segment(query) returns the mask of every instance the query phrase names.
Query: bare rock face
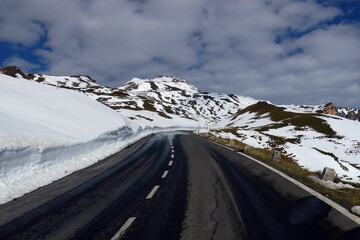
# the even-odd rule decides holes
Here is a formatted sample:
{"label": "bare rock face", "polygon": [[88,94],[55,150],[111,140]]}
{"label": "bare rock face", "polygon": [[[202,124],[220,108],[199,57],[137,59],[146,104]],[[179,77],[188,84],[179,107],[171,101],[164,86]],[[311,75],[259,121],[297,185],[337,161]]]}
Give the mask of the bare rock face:
{"label": "bare rock face", "polygon": [[18,67],[14,66],[10,66],[8,67],[7,67],[0,69],[0,73],[2,73],[12,77],[17,77],[17,75],[21,75],[24,79],[29,79],[27,75],[22,72]]}
{"label": "bare rock face", "polygon": [[327,103],[324,108],[323,113],[328,114],[334,115],[338,115],[338,113],[334,105],[332,104],[334,103],[329,102],[331,103]]}

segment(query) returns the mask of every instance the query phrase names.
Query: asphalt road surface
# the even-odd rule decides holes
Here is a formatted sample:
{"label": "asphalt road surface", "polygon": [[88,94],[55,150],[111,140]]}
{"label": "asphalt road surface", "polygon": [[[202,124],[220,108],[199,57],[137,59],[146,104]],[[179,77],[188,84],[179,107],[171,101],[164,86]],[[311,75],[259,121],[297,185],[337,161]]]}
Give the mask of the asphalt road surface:
{"label": "asphalt road surface", "polygon": [[333,208],[301,188],[263,166],[244,156],[188,133],[177,132],[156,134],[144,139],[95,165],[79,171],[0,207],[0,239],[140,239],[192,239],[196,240],[227,239],[360,239],[359,225]]}

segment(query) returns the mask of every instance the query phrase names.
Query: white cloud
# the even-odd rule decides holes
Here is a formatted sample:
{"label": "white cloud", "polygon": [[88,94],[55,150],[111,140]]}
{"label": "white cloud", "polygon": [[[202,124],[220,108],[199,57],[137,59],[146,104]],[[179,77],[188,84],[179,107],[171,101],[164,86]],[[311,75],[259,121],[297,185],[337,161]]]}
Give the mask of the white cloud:
{"label": "white cloud", "polygon": [[34,70],[35,70],[41,66],[34,64],[33,64],[27,61],[26,60],[16,56],[15,56],[5,59],[3,63],[2,64],[3,67],[10,66],[15,66],[19,67],[22,71],[27,72]]}
{"label": "white cloud", "polygon": [[305,31],[310,28],[315,26],[321,22],[331,19],[340,14],[341,14],[341,10],[331,7],[325,8],[314,1],[293,1],[286,4],[279,9],[279,14],[283,20],[285,20],[286,27],[289,27],[301,31]]}
{"label": "white cloud", "polygon": [[357,98],[356,92],[349,90],[347,86],[358,86],[360,64],[359,25],[334,24],[329,26],[324,23],[343,13],[338,8],[321,6],[314,0],[301,1],[281,0],[235,0],[129,1],[107,0],[100,1],[4,0],[0,11],[0,40],[28,46],[32,46],[45,36],[44,47],[35,51],[49,67],[48,72],[55,74],[88,74],[106,85],[111,78],[113,86],[118,85],[134,77],[151,77],[161,74],[170,74],[185,78],[205,91],[232,92],[270,100],[276,103],[310,103],[315,104],[330,100],[340,105],[359,105],[351,99]]}

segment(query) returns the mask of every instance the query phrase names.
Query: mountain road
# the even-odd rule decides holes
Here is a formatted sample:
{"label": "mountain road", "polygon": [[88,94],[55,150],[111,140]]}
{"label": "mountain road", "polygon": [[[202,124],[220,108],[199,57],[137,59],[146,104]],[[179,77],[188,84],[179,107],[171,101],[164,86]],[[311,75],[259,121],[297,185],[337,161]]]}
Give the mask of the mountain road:
{"label": "mountain road", "polygon": [[79,171],[6,204],[0,205],[0,239],[140,239],[194,239],[199,240],[224,239],[360,239],[360,226],[352,220],[304,189],[246,156],[201,138],[188,132],[157,133],[144,139],[94,165]]}

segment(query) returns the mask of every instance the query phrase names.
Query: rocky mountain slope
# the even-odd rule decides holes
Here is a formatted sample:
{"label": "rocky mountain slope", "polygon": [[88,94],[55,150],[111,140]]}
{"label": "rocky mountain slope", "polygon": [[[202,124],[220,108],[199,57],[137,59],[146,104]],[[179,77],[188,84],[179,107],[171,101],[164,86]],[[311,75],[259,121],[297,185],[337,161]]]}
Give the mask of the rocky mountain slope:
{"label": "rocky mountain slope", "polygon": [[38,74],[26,74],[16,67],[10,67],[5,69],[0,69],[0,72],[15,77],[23,78],[45,84],[55,86],[59,88],[65,88],[80,91],[119,112],[126,116],[132,120],[138,120],[142,122],[146,125],[150,125],[156,119],[162,118],[163,120],[180,119],[183,121],[196,122],[201,125],[208,124],[213,124],[225,118],[229,118],[240,108],[246,107],[258,101],[250,97],[239,96],[232,94],[223,94],[202,92],[186,81],[177,77],[167,76],[158,76],[152,79],[147,80],[143,80],[135,78],[118,88],[113,88],[99,85],[92,79],[88,76],[53,76]]}

